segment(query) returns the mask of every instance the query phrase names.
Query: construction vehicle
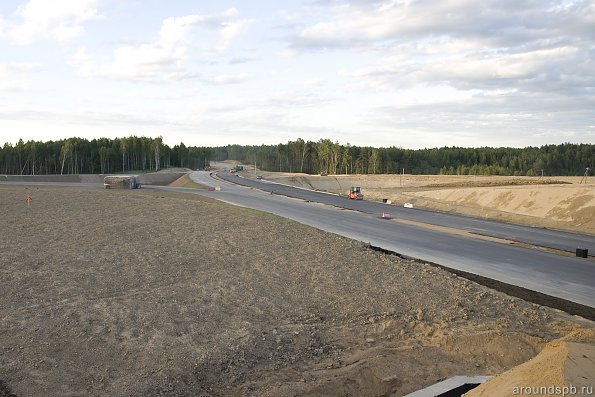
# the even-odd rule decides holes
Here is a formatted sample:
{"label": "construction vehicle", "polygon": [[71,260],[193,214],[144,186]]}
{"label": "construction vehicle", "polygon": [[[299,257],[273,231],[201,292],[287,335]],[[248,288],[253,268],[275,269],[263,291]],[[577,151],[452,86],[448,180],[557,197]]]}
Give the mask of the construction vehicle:
{"label": "construction vehicle", "polygon": [[361,192],[361,187],[357,186],[351,186],[348,194],[348,198],[351,199],[359,200],[363,200],[363,195]]}

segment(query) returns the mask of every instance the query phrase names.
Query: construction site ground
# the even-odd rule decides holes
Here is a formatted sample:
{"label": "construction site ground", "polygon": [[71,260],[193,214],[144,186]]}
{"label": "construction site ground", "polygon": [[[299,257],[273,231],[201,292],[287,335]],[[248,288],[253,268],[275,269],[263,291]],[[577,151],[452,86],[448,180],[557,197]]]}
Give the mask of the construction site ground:
{"label": "construction site ground", "polygon": [[[151,190],[112,190],[2,185],[0,189],[0,281],[0,396],[72,396],[400,396],[454,375],[495,375],[533,358],[548,342],[594,325],[589,321],[514,298],[458,277],[434,266],[372,251],[362,243],[331,234],[272,215],[220,203],[200,196]],[[580,342],[594,344],[595,340],[590,337]]]}

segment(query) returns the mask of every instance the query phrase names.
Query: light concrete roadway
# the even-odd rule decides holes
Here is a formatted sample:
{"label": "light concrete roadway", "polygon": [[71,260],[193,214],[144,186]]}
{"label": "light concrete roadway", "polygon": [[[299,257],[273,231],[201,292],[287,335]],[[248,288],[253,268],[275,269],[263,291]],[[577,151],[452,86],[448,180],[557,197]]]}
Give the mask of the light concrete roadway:
{"label": "light concrete roadway", "polygon": [[[473,238],[457,234],[379,218],[379,214],[355,211],[334,206],[273,194],[251,187],[239,186],[231,182],[214,180],[207,172],[193,172],[190,176],[195,182],[209,186],[221,185],[222,191],[213,191],[166,187],[158,187],[163,189],[196,193],[214,198],[232,204],[269,212],[327,231],[365,242],[397,253],[486,277],[585,305],[595,308],[595,263],[591,260],[557,255],[537,250]],[[577,235],[584,243],[593,245],[593,237]],[[490,222],[482,221],[477,226],[490,232]],[[433,214],[425,211],[417,213],[422,222],[428,222],[422,213]],[[391,206],[391,212],[400,217],[406,210],[393,211]],[[353,201],[336,197],[353,206]],[[246,182],[243,178],[231,176],[235,180]],[[473,222],[471,218],[464,218],[463,222]],[[383,204],[376,204],[384,208]]]}

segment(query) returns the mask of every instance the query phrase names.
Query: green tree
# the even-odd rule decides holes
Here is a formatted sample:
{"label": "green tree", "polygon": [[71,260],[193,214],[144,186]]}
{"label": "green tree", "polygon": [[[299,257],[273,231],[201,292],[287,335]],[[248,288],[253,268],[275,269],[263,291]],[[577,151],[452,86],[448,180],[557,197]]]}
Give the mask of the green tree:
{"label": "green tree", "polygon": [[380,160],[378,150],[379,149],[373,148],[370,151],[370,155],[368,161],[368,172],[371,168],[373,174],[376,174],[380,164]]}
{"label": "green tree", "polygon": [[350,163],[350,153],[349,148],[350,146],[348,142],[347,144],[343,149],[341,157],[341,167],[344,171],[346,175],[347,174]]}
{"label": "green tree", "polygon": [[72,149],[72,145],[70,141],[71,140],[66,140],[63,144],[62,146],[60,155],[62,159],[61,164],[61,170],[60,174],[62,175],[64,170],[65,162],[67,156],[70,156]]}

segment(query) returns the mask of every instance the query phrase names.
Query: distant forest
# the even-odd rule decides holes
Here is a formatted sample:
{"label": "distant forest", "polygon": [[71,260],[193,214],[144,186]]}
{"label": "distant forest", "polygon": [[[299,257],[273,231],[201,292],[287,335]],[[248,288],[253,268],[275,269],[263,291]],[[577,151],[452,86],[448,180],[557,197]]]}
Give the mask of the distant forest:
{"label": "distant forest", "polygon": [[340,174],[404,173],[415,174],[481,175],[503,175],[534,176],[543,174],[547,176],[560,176],[583,175],[587,167],[592,169],[595,165],[595,144],[566,144],[521,148],[469,148],[449,147],[415,150],[392,147],[378,148],[343,145],[324,138],[316,142],[299,139],[284,144],[252,146],[230,145],[219,147],[186,147],[183,143],[170,147],[162,142],[162,138],[131,137],[111,139],[105,138],[89,140],[80,138],[43,142],[20,140],[16,145],[6,144],[0,148],[0,174],[20,174],[25,175],[134,172],[157,170],[162,168],[181,167],[204,169],[212,161],[233,160],[243,163],[256,164],[259,169],[270,171]]}

